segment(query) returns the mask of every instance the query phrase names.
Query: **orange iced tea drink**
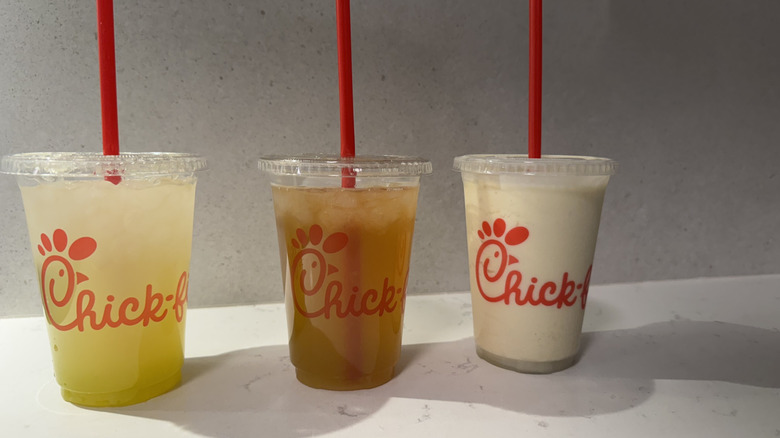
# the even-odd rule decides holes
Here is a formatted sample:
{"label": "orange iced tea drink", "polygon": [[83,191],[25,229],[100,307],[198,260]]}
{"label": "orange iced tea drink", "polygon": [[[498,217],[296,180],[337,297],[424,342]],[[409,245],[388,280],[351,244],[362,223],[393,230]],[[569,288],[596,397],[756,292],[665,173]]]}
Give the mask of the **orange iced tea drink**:
{"label": "orange iced tea drink", "polygon": [[338,390],[349,390],[375,387],[391,380],[400,354],[404,306],[418,191],[417,185],[360,188],[354,189],[273,186],[273,192],[288,320],[290,353],[299,381],[311,387]]}

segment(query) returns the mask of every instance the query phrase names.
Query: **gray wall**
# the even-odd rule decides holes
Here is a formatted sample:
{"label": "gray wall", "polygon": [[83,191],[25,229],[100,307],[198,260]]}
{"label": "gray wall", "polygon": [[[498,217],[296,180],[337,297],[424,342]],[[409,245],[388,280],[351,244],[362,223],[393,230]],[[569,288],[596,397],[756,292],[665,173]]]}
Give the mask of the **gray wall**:
{"label": "gray wall", "polygon": [[[545,2],[544,152],[609,156],[622,164],[608,189],[594,270],[594,284],[706,276],[780,273],[780,175],[780,2],[768,0],[553,0]],[[124,151],[186,151],[208,155],[212,167],[199,180],[190,290],[192,306],[281,301],[281,290],[270,191],[256,167],[256,157],[266,153],[336,151],[339,143],[334,1],[146,0],[116,2],[119,112],[121,144]],[[423,181],[410,277],[410,294],[467,290],[468,286],[462,192],[458,174],[450,170],[454,155],[481,152],[520,152],[526,149],[527,85],[527,1],[487,1],[355,0],[352,13],[357,150],[364,153],[420,154],[434,161],[434,174]],[[99,101],[94,1],[4,0],[0,8],[0,153],[100,149]],[[21,202],[13,177],[0,177],[0,315],[41,314]]]}

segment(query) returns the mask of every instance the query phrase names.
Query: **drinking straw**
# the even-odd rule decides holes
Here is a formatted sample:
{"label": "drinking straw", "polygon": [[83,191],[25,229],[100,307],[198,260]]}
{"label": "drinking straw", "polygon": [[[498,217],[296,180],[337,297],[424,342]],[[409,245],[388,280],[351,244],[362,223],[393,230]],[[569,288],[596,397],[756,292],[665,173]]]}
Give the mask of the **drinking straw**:
{"label": "drinking straw", "polygon": [[[339,92],[341,141],[340,154],[342,158],[355,158],[355,144],[353,98],[352,77],[350,0],[336,0],[338,69],[339,77]],[[363,352],[361,347],[362,339],[360,319],[352,319],[348,317],[347,322],[346,358],[350,366],[345,371],[345,376],[349,381],[361,377],[362,359]],[[350,233],[352,242],[345,256],[348,269],[345,273],[348,288],[354,286],[359,288],[361,282],[360,269],[360,246],[361,242],[359,233]],[[355,188],[355,172],[351,169],[344,167],[342,171],[342,188]]]}
{"label": "drinking straw", "polygon": [[542,0],[529,0],[529,113],[528,136],[528,154],[529,158],[541,158],[541,124],[542,84]]}
{"label": "drinking straw", "polygon": [[[337,16],[337,38],[338,62],[341,141],[340,154],[342,158],[355,157],[355,144],[353,98],[352,75],[350,0],[336,0]],[[355,188],[354,172],[345,168],[342,172],[342,188]]]}
{"label": "drinking straw", "polygon": [[[100,79],[103,150],[103,155],[119,155],[116,79],[113,7],[113,0],[97,0],[97,21]],[[105,178],[117,185],[122,178],[118,176],[112,175]]]}

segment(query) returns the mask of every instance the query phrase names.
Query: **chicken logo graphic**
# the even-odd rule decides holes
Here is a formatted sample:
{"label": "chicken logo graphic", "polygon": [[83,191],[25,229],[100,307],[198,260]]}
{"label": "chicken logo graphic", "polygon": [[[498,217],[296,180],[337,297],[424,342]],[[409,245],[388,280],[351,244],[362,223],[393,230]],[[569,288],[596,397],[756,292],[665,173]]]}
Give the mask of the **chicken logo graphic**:
{"label": "chicken logo graphic", "polygon": [[564,272],[560,281],[541,281],[537,276],[532,276],[524,284],[521,261],[512,253],[513,248],[527,241],[532,235],[527,227],[517,226],[507,231],[507,225],[505,219],[497,218],[492,222],[484,221],[477,233],[482,242],[477,251],[474,268],[477,288],[484,299],[489,302],[520,305],[547,306],[560,308],[573,306],[579,297],[584,310],[587,297],[592,267],[588,269],[585,279],[579,283],[571,280],[568,272]]}
{"label": "chicken logo graphic", "polygon": [[[360,272],[358,268],[360,262],[357,257],[351,258],[342,251],[348,250],[349,236],[343,232],[335,232],[326,237],[321,225],[315,224],[309,227],[308,232],[301,228],[296,229],[294,238],[290,241],[294,254],[290,266],[293,302],[298,313],[308,318],[324,317],[328,320],[332,317],[343,318],[350,316],[372,315],[376,314],[380,316],[394,311],[399,303],[403,306],[404,290],[391,285],[389,278],[385,277],[381,289],[369,289],[362,291],[355,284],[345,284],[350,278],[346,271]],[[350,266],[338,266],[339,263],[353,264]]]}
{"label": "chicken logo graphic", "polygon": [[48,322],[57,330],[66,331],[76,328],[80,331],[90,328],[95,331],[108,327],[142,324],[146,326],[153,322],[161,322],[172,309],[178,322],[183,319],[187,300],[188,274],[185,270],[179,277],[176,292],[165,295],[154,291],[152,285],[148,284],[144,295],[137,297],[130,296],[117,303],[116,298],[109,290],[104,294],[98,294],[86,288],[89,282],[89,277],[74,267],[74,262],[82,262],[94,255],[98,248],[98,242],[91,237],[79,237],[69,244],[69,237],[64,229],[55,229],[50,238],[47,234],[41,234],[37,250],[44,258],[40,271],[40,283],[43,305]]}

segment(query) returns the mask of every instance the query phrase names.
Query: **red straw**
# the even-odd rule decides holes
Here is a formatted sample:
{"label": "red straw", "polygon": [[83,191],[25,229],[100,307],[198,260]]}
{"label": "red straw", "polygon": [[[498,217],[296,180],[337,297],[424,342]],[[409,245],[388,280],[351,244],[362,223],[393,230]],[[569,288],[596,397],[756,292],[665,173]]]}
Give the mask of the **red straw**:
{"label": "red straw", "polygon": [[528,154],[530,158],[541,158],[541,128],[542,122],[541,118],[542,92],[542,0],[529,0],[529,92]]}
{"label": "red straw", "polygon": [[[337,36],[339,84],[339,94],[341,129],[341,145],[340,154],[342,158],[355,157],[355,151],[354,112],[353,107],[352,70],[351,41],[350,6],[349,0],[336,0],[337,16]],[[347,188],[355,187],[354,171],[344,168],[342,172],[342,187]]]}
{"label": "red straw", "polygon": [[104,155],[119,155],[116,81],[113,7],[113,0],[97,0],[97,18],[99,59],[102,121],[103,141],[103,149]]}
{"label": "red straw", "polygon": [[[339,79],[339,92],[341,131],[341,143],[340,154],[342,158],[348,158],[355,157],[355,143],[352,74],[351,39],[350,0],[336,0],[338,65]],[[347,326],[346,354],[348,361],[352,366],[347,367],[345,377],[349,380],[355,380],[361,378],[363,365],[362,335],[361,320],[348,317],[346,322]],[[345,274],[345,280],[349,287],[360,287],[361,280],[360,245],[360,232],[350,232],[351,243],[350,248],[345,256],[347,267]],[[345,167],[342,171],[342,188],[355,188],[355,174],[353,170]]]}
{"label": "red straw", "polygon": [[[113,12],[113,0],[97,0],[97,21],[100,79],[103,149],[103,155],[119,155],[118,122],[115,59],[114,25]],[[106,180],[116,184],[120,182],[121,176],[106,176]]]}

